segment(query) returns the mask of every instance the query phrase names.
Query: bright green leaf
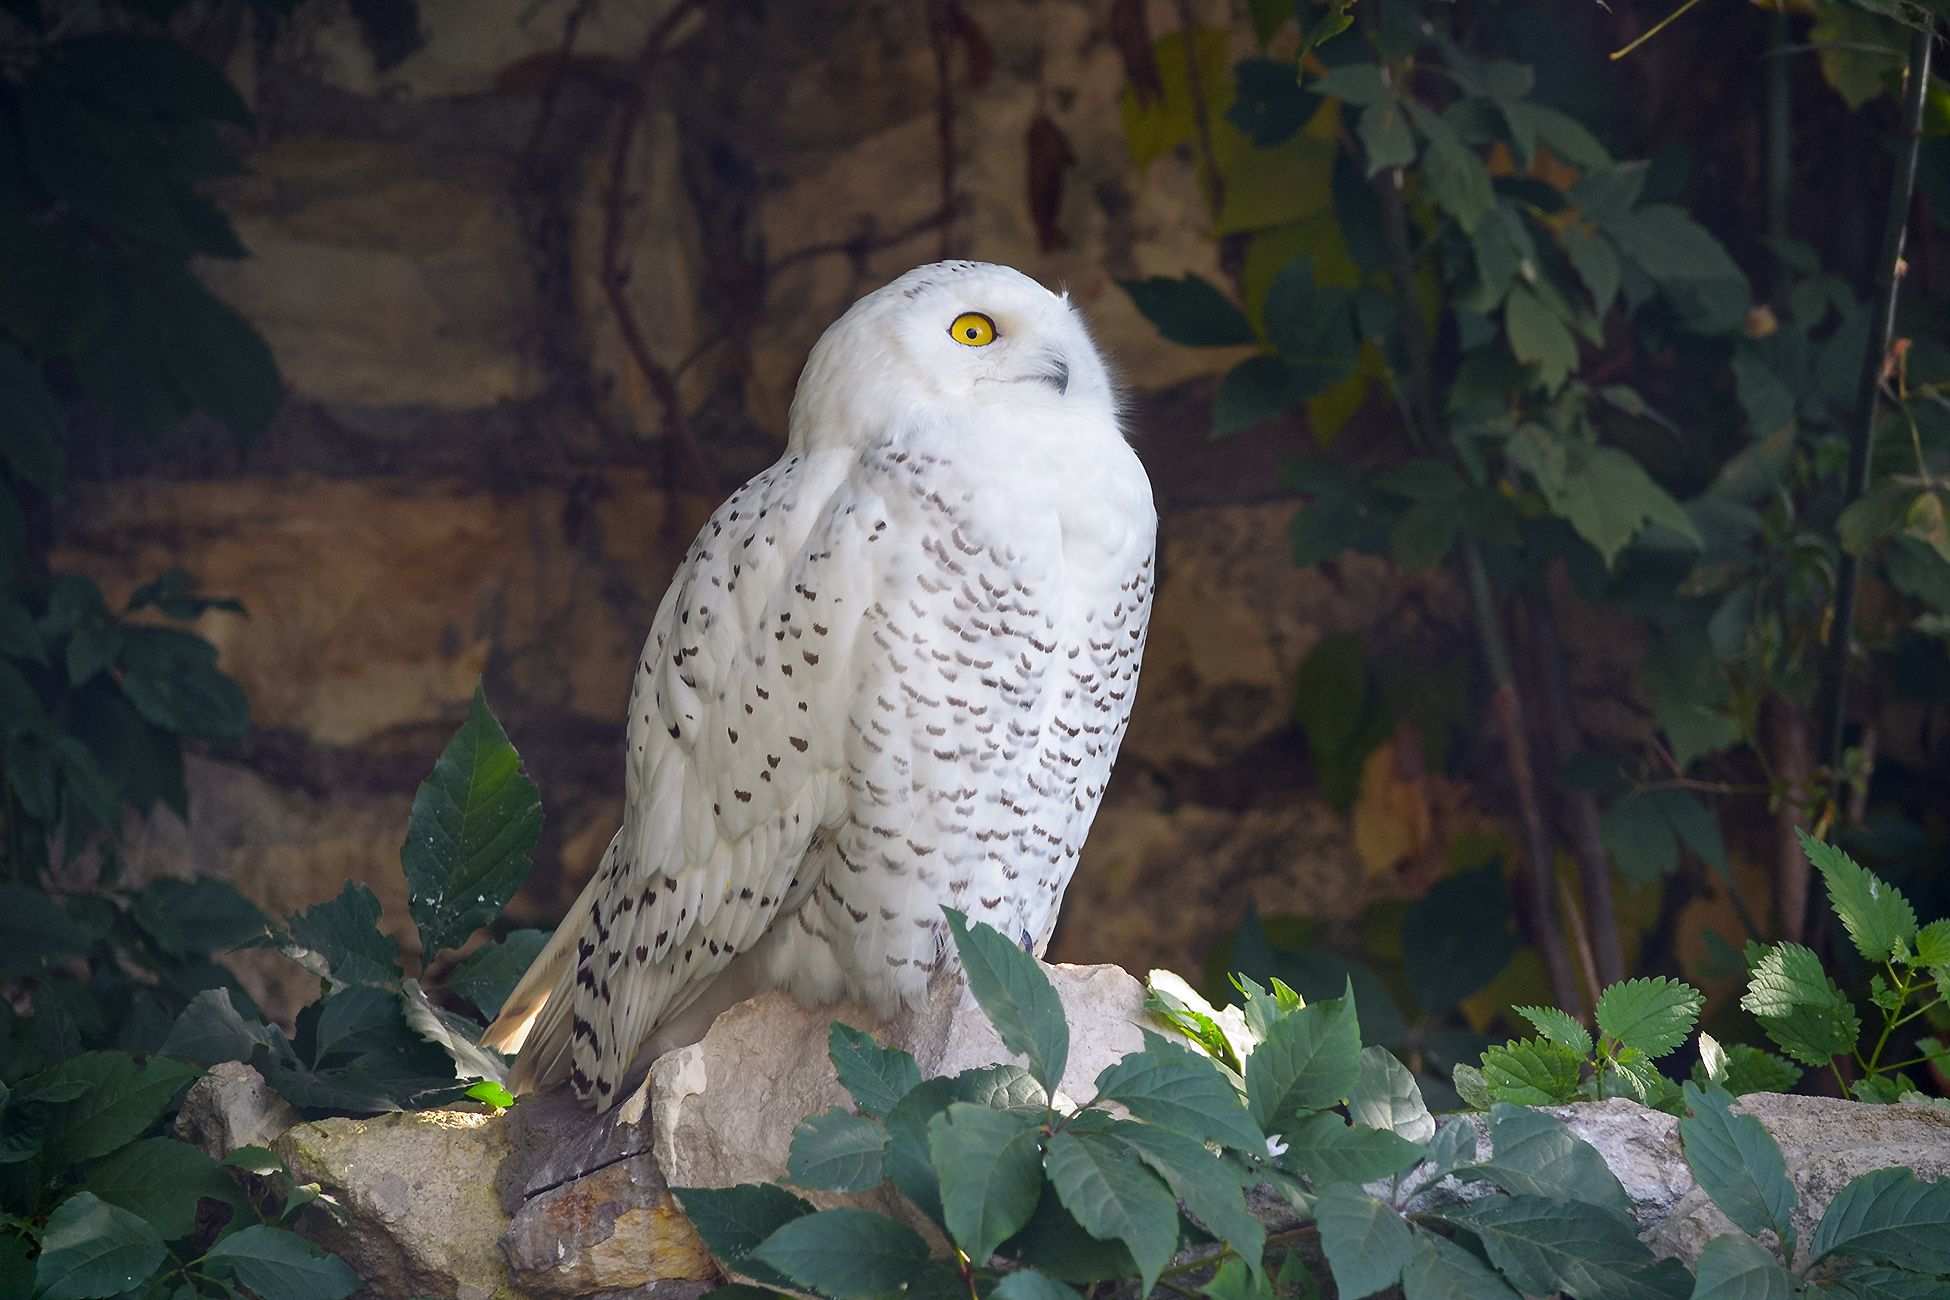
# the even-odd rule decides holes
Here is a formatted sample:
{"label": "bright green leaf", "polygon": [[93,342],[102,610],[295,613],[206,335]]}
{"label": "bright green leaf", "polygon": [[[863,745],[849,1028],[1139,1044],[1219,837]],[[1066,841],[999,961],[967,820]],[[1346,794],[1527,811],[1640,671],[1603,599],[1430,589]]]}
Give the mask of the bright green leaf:
{"label": "bright green leaf", "polygon": [[1412,1143],[1425,1144],[1435,1136],[1436,1125],[1414,1077],[1390,1050],[1370,1045],[1362,1050],[1360,1076],[1347,1101],[1349,1118],[1354,1124],[1391,1131]]}
{"label": "bright green leaf", "polygon": [[1516,1006],[1515,1010],[1529,1020],[1548,1041],[1564,1046],[1581,1057],[1588,1057],[1595,1049],[1589,1030],[1568,1013],[1553,1007],[1536,1007]]}
{"label": "bright green leaf", "polygon": [[1842,920],[1859,953],[1871,964],[1888,961],[1892,953],[1916,936],[1918,928],[1914,911],[1900,892],[1861,866],[1836,846],[1818,841],[1796,828],[1803,851],[1825,879],[1831,904]]}
{"label": "bright green leaf", "polygon": [[1498,1101],[1530,1106],[1562,1104],[1574,1098],[1580,1081],[1583,1056],[1569,1048],[1550,1041],[1524,1039],[1489,1048],[1482,1057],[1482,1077],[1490,1095]]}
{"label": "bright green leaf", "polygon": [[1601,993],[1595,1010],[1599,1027],[1605,1035],[1654,1059],[1668,1054],[1686,1040],[1703,1004],[1702,994],[1684,983],[1663,976],[1650,979],[1634,979],[1611,985]]}
{"label": "bright green leaf", "polygon": [[1344,998],[1308,1005],[1281,1019],[1245,1063],[1250,1112],[1263,1132],[1283,1132],[1307,1112],[1332,1106],[1344,1100],[1359,1080],[1361,1043],[1350,984]]}
{"label": "bright green leaf", "polygon": [[1782,943],[1769,948],[1754,966],[1741,1006],[1760,1020],[1765,1031],[1790,1055],[1808,1065],[1826,1066],[1832,1056],[1852,1052],[1860,1033],[1860,1022],[1853,1008],[1822,967],[1819,957],[1803,945]]}

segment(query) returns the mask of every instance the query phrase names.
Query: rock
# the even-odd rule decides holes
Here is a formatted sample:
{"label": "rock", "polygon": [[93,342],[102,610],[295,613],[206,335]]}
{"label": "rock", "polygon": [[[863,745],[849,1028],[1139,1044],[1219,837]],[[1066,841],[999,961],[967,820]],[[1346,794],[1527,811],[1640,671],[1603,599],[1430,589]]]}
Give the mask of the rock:
{"label": "rock", "polygon": [[634,1288],[662,1281],[711,1282],[718,1274],[711,1256],[670,1195],[652,1157],[646,1151],[531,1197],[517,1212],[499,1246],[524,1294],[543,1296],[579,1296]]}
{"label": "rock", "polygon": [[345,1259],[366,1283],[366,1295],[387,1300],[434,1295],[470,1300],[514,1300],[518,1296],[497,1243],[511,1222],[494,1193],[494,1171],[508,1150],[505,1121],[496,1115],[435,1111],[384,1115],[367,1121],[338,1118],[296,1125],[273,1144],[298,1183],[316,1183],[335,1198],[347,1216],[344,1225],[316,1205],[300,1215],[304,1234]]}
{"label": "rock", "polygon": [[253,1067],[237,1060],[218,1064],[191,1086],[174,1123],[177,1136],[197,1146],[216,1160],[243,1146],[266,1145],[301,1119],[297,1111],[283,1097],[279,1096]]}
{"label": "rock", "polygon": [[[1908,1167],[1919,1180],[1934,1181],[1950,1177],[1950,1109],[1927,1104],[1876,1106],[1831,1098],[1759,1093],[1740,1097],[1740,1109],[1760,1119],[1780,1145],[1800,1198],[1792,1219],[1801,1245],[1796,1264],[1808,1263],[1807,1246],[1828,1203],[1854,1178],[1881,1168]],[[1662,1218],[1642,1235],[1655,1252],[1693,1262],[1711,1237],[1735,1229],[1729,1220],[1691,1180],[1689,1171],[1669,1183],[1675,1194]],[[1649,1169],[1654,1163],[1683,1170],[1676,1120],[1662,1116],[1667,1131],[1662,1144],[1649,1123],[1625,1144],[1636,1149],[1633,1167]],[[1606,1150],[1607,1163],[1618,1167]]]}
{"label": "rock", "polygon": [[[874,1035],[884,1045],[912,1052],[924,1078],[956,1074],[965,1069],[1022,1059],[1008,1053],[982,1011],[954,984],[941,980],[925,1006],[886,1017],[857,1002],[807,1009],[785,992],[771,992],[738,1005],[720,1015],[701,1042],[658,1058],[649,1075],[649,1109],[657,1159],[670,1186],[720,1187],[778,1179],[785,1174],[792,1130],[803,1117],[851,1102],[827,1059],[830,1024],[836,1020]],[[1143,986],[1118,966],[1044,966],[1062,1001],[1071,1029],[1070,1057],[1059,1090],[1080,1102],[1093,1097],[1096,1075],[1127,1053],[1142,1050]]]}

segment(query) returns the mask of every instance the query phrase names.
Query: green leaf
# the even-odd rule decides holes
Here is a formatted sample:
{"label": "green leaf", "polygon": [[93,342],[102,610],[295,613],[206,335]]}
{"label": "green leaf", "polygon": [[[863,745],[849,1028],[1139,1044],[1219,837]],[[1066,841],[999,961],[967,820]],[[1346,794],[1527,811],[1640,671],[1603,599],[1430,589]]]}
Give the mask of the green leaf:
{"label": "green leaf", "polygon": [[1388,99],[1369,104],[1362,112],[1359,121],[1358,133],[1367,154],[1367,174],[1370,178],[1388,166],[1413,166],[1417,155],[1414,137],[1400,106]]}
{"label": "green leaf", "polygon": [[1243,1258],[1226,1258],[1208,1283],[1198,1289],[1198,1293],[1207,1296],[1211,1300],[1273,1300],[1274,1291],[1262,1272],[1254,1273]]}
{"label": "green leaf", "polygon": [[1560,234],[1573,266],[1589,291],[1595,312],[1602,318],[1616,298],[1621,281],[1621,270],[1616,252],[1607,240],[1588,234],[1577,224],[1566,224]]}
{"label": "green leaf", "polygon": [[1621,251],[1638,261],[1648,274],[1661,283],[1733,282],[1746,289],[1745,275],[1718,241],[1681,208],[1668,204],[1651,204],[1601,221],[1602,228],[1616,241]]}
{"label": "green leaf", "polygon": [[348,880],[340,895],[287,918],[292,937],[298,948],[315,955],[337,983],[395,986],[403,975],[397,963],[398,941],[378,928],[383,905],[367,886]]}
{"label": "green leaf", "polygon": [[1256,355],[1245,359],[1232,368],[1224,378],[1214,403],[1212,438],[1221,438],[1256,427],[1286,411],[1300,399],[1293,398],[1294,376],[1284,361],[1274,356]]}
{"label": "green leaf", "polygon": [[1371,62],[1359,62],[1330,68],[1326,74],[1307,87],[1315,93],[1324,96],[1333,96],[1354,104],[1364,106],[1385,103],[1390,99],[1388,84],[1379,65]]}
{"label": "green leaf", "polygon": [[[179,1057],[209,1065],[230,1060],[249,1060],[255,1048],[261,1046],[278,1051],[284,1040],[282,1032],[274,1027],[246,1020],[236,1008],[229,993],[223,989],[206,989],[196,995],[174,1023],[158,1054]],[[289,1045],[284,1045],[279,1055],[289,1055]]]}
{"label": "green leaf", "polygon": [[1098,1134],[1058,1132],[1048,1140],[1045,1170],[1062,1203],[1086,1231],[1099,1239],[1122,1241],[1138,1265],[1141,1281],[1140,1294],[1148,1294],[1178,1246],[1177,1209],[1171,1191],[1140,1163],[1132,1160],[1122,1144]]}
{"label": "green leaf", "polygon": [[1081,1300],[1078,1294],[1071,1286],[1034,1269],[1023,1269],[1004,1276],[990,1294],[990,1300]]}
{"label": "green leaf", "polygon": [[1322,1111],[1307,1117],[1284,1137],[1288,1147],[1282,1162],[1307,1174],[1317,1187],[1336,1182],[1365,1184],[1411,1168],[1429,1155],[1427,1148],[1386,1129],[1349,1126],[1336,1112]]}
{"label": "green leaf", "polygon": [[520,760],[477,684],[468,718],[448,744],[429,778],[417,790],[401,859],[411,897],[412,912],[427,957],[442,949],[458,948],[478,927],[492,920],[519,888],[530,870],[529,854],[540,835],[543,819],[537,787],[520,771]]}
{"label": "green leaf", "polygon": [[1071,1283],[1084,1284],[1116,1278],[1128,1278],[1138,1273],[1138,1264],[1121,1241],[1101,1240],[1086,1231],[1064,1206],[1055,1188],[1046,1181],[1036,1210],[1024,1230],[1004,1245],[1001,1253]]}
{"label": "green leaf", "polygon": [[1555,391],[1579,364],[1578,344],[1565,325],[1529,287],[1513,283],[1505,303],[1505,324],[1511,350],[1519,361],[1537,366],[1546,387]]}
{"label": "green leaf", "polygon": [[1531,476],[1551,508],[1599,551],[1608,566],[1648,522],[1662,524],[1697,542],[1698,537],[1691,520],[1667,492],[1656,484],[1635,458],[1613,447],[1568,443],[1535,423],[1522,426],[1505,447],[1511,462]]}
{"label": "green leaf", "polygon": [[1109,1128],[1154,1171],[1206,1229],[1227,1242],[1249,1266],[1255,1278],[1261,1275],[1265,1228],[1248,1209],[1240,1184],[1232,1169],[1199,1142],[1153,1125],[1114,1120]]}
{"label": "green leaf", "polygon": [[246,1206],[237,1184],[224,1174],[210,1157],[193,1145],[170,1137],[153,1137],[134,1142],[93,1163],[87,1170],[82,1185],[100,1199],[139,1215],[153,1226],[165,1241],[189,1236],[194,1227],[199,1198],[209,1198],[243,1210]]}
{"label": "green leaf", "polygon": [[1708,1240],[1699,1258],[1692,1300],[1791,1300],[1800,1290],[1799,1280],[1787,1271],[1766,1247],[1752,1238],[1735,1233],[1726,1233]]}
{"label": "green leaf", "polygon": [[1453,873],[1436,882],[1423,898],[1410,903],[1403,915],[1401,930],[1403,964],[1416,1000],[1424,1011],[1440,1014],[1483,988],[1502,973],[1523,943],[1513,928],[1509,899],[1500,861],[1490,861],[1475,869]]}
{"label": "green leaf", "polygon": [[1390,1131],[1412,1143],[1426,1144],[1435,1136],[1436,1125],[1413,1075],[1390,1050],[1370,1045],[1362,1050],[1360,1076],[1347,1101],[1349,1118],[1354,1124]]}
{"label": "green leaf", "polygon": [[1589,1031],[1568,1013],[1556,1008],[1518,1006],[1513,1008],[1531,1022],[1548,1041],[1566,1047],[1581,1057],[1589,1057],[1595,1048]]}
{"label": "green leaf", "polygon": [[1518,1300],[1517,1293],[1495,1272],[1467,1250],[1447,1239],[1429,1232],[1418,1231],[1414,1234],[1413,1253],[1403,1272],[1404,1300]]}
{"label": "green leaf", "polygon": [[1563,1104],[1574,1098],[1580,1081],[1583,1056],[1570,1048],[1550,1041],[1525,1039],[1491,1047],[1482,1056],[1482,1077],[1490,1095],[1498,1101],[1530,1106]]}
{"label": "green leaf", "polygon": [[753,1257],[779,1271],[801,1287],[841,1300],[875,1300],[902,1290],[925,1273],[931,1260],[926,1242],[913,1230],[880,1215],[844,1206],[797,1218],[781,1226],[754,1250]]}
{"label": "green leaf", "polygon": [[362,1286],[361,1278],[339,1258],[326,1253],[293,1232],[267,1225],[256,1225],[225,1237],[204,1256],[205,1267],[231,1274],[243,1286],[262,1296],[276,1296],[283,1300],[340,1300]]}
{"label": "green leaf", "polygon": [[1494,1104],[1495,1099],[1489,1088],[1487,1078],[1482,1069],[1465,1063],[1459,1063],[1452,1069],[1452,1085],[1466,1105],[1475,1110],[1486,1111]]}
{"label": "green leaf", "polygon": [[791,1143],[786,1181],[805,1188],[847,1192],[863,1192],[879,1186],[883,1177],[883,1158],[888,1134],[881,1122],[834,1107],[822,1114],[805,1118],[795,1128]]}
{"label": "green leaf", "polygon": [[129,1211],[104,1202],[88,1191],[80,1191],[57,1207],[49,1217],[43,1233],[35,1278],[35,1294],[42,1300],[97,1300],[130,1291],[150,1277],[168,1254],[161,1238],[149,1223]]}
{"label": "green leaf", "polygon": [[447,977],[446,988],[471,1002],[490,1021],[496,1016],[510,994],[551,938],[550,931],[526,929],[511,932],[504,938],[484,944],[456,967]]}
{"label": "green leaf", "polygon": [[1703,1004],[1703,995],[1685,983],[1665,977],[1633,979],[1608,986],[1600,995],[1595,1012],[1600,1030],[1609,1037],[1654,1059],[1668,1054],[1686,1040]]}
{"label": "green leaf", "polygon": [[881,1048],[871,1035],[845,1025],[835,1019],[829,1029],[829,1055],[839,1080],[862,1112],[883,1119],[904,1096],[922,1081],[913,1056],[903,1050]]}
{"label": "green leaf", "polygon": [[1789,1055],[1811,1066],[1826,1066],[1832,1056],[1852,1052],[1860,1035],[1860,1021],[1850,1003],[1827,975],[1814,951],[1798,944],[1779,943],[1767,949],[1754,966],[1747,991],[1739,1005],[1759,1019],[1764,1029]]}
{"label": "green leaf", "polygon": [[1797,827],[1797,834],[1804,852],[1826,881],[1829,899],[1861,956],[1870,963],[1888,962],[1893,952],[1906,949],[1909,941],[1918,934],[1915,912],[1900,892],[1861,866],[1836,846],[1815,840]]}
{"label": "green leaf", "polygon": [[1268,337],[1289,369],[1288,388],[1283,397],[1288,406],[1322,392],[1348,378],[1358,361],[1360,345],[1354,326],[1351,295],[1344,288],[1317,285],[1312,255],[1294,258],[1272,279],[1262,311]]}
{"label": "green leaf", "polygon": [[217,668],[218,648],[200,637],[183,629],[124,625],[118,629],[122,690],[143,716],[156,725],[175,734],[214,740],[234,739],[244,734],[249,724],[249,706],[240,686]]}
{"label": "green leaf", "polygon": [[1938,1279],[1907,1270],[1873,1266],[1849,1269],[1830,1275],[1833,1280],[1860,1300],[1950,1300],[1950,1286]]}
{"label": "green leaf", "polygon": [[1689,1082],[1684,1088],[1685,1104],[1693,1115],[1681,1121],[1679,1127],[1685,1155],[1697,1181],[1731,1221],[1755,1237],[1764,1229],[1772,1230],[1782,1244],[1784,1258],[1793,1259],[1797,1239],[1791,1216],[1799,1198],[1778,1145],[1757,1117],[1731,1113],[1732,1095],[1716,1084],[1703,1089]]}
{"label": "green leaf", "polygon": [[1211,1059],[1162,1041],[1161,1045],[1145,1052],[1129,1054],[1107,1068],[1096,1078],[1097,1103],[1118,1102],[1138,1118],[1199,1139],[1257,1153],[1264,1151],[1264,1137],[1240,1101],[1236,1090]]}
{"label": "green leaf", "polygon": [[884,1171],[902,1193],[936,1221],[945,1223],[941,1202],[939,1177],[932,1162],[928,1131],[930,1120],[957,1099],[954,1079],[931,1078],[909,1090],[885,1117],[889,1138],[884,1158]]}
{"label": "green leaf", "polygon": [[1491,179],[1480,157],[1467,145],[1449,122],[1413,99],[1406,105],[1415,125],[1429,141],[1422,163],[1423,193],[1454,218],[1465,233],[1473,233],[1485,215],[1495,207],[1496,200]]}
{"label": "green leaf", "polygon": [[[1773,1053],[1744,1044],[1735,1044],[1725,1049],[1727,1065],[1725,1078],[1721,1082],[1728,1092],[1736,1096],[1754,1092],[1788,1092],[1803,1076],[1802,1068]],[[1703,1085],[1706,1080],[1703,1071],[1696,1067],[1693,1080]]]}
{"label": "green leaf", "polygon": [[270,428],[284,401],[284,383],[269,345],[244,317],[212,293],[188,269],[178,269],[163,278],[158,288],[168,326],[160,335],[162,357],[176,383],[193,404],[230,430],[242,442],[248,445]]}
{"label": "green leaf", "polygon": [[671,1187],[685,1214],[717,1259],[730,1269],[769,1286],[791,1287],[792,1281],[753,1253],[784,1225],[816,1213],[813,1205],[774,1184],[742,1184],[727,1188]]}
{"label": "green leaf", "polygon": [[1234,346],[1255,343],[1257,336],[1245,314],[1215,286],[1195,273],[1187,272],[1178,281],[1165,277],[1118,281],[1142,315],[1152,322],[1164,339],[1186,346],[1203,347]]}
{"label": "green leaf", "polygon": [[0,980],[10,980],[41,972],[47,964],[57,963],[89,952],[90,937],[41,890],[0,882]]}
{"label": "green leaf", "polygon": [[1333,1106],[1344,1100],[1359,1080],[1361,1043],[1350,983],[1343,998],[1304,1006],[1278,1022],[1245,1063],[1250,1113],[1264,1133],[1284,1132],[1305,1113]]}
{"label": "green leaf", "polygon": [[89,1090],[66,1105],[48,1145],[67,1160],[84,1161],[107,1154],[137,1138],[201,1072],[164,1057],[152,1057],[140,1066],[127,1053],[99,1051],[78,1055],[45,1072],[47,1080],[91,1084]]}
{"label": "green leaf", "polygon": [[1677,1261],[1655,1261],[1628,1219],[1577,1200],[1559,1204],[1537,1196],[1518,1195],[1507,1198],[1489,1198],[1443,1217],[1475,1234],[1494,1264],[1520,1292],[1531,1295],[1549,1295],[1561,1291],[1579,1300],[1687,1300],[1693,1279]]}
{"label": "green leaf", "polygon": [[1558,1202],[1581,1202],[1626,1219],[1630,1215],[1632,1201],[1597,1150],[1572,1133],[1560,1119],[1545,1113],[1510,1104],[1497,1104],[1490,1113],[1490,1133],[1494,1154],[1490,1162],[1473,1167],[1472,1174],[1489,1179],[1513,1195],[1543,1197]]}
{"label": "green leaf", "polygon": [[1914,947],[1917,961],[1913,964],[1925,967],[1950,966],[1950,918],[1936,920],[1922,927],[1915,936]]}
{"label": "green leaf", "polygon": [[1028,1070],[1049,1093],[1060,1085],[1068,1059],[1070,1035],[1062,1004],[1034,957],[984,922],[970,927],[964,914],[945,906],[943,910],[969,982],[969,988],[1010,1052],[1028,1057]]}
{"label": "green leaf", "polygon": [[935,1169],[940,1173],[943,1212],[951,1235],[975,1264],[984,1266],[1002,1243],[1023,1228],[1037,1205],[1043,1185],[1040,1125],[1033,1119],[958,1101],[931,1119],[928,1126],[929,1148]]}
{"label": "green leaf", "polygon": [[66,493],[66,472],[63,444],[65,421],[59,404],[46,386],[39,371],[14,344],[0,336],[0,452],[16,476],[52,498]]}
{"label": "green leaf", "polygon": [[1862,1263],[1881,1263],[1931,1274],[1950,1273],[1950,1179],[1927,1183],[1917,1181],[1909,1168],[1883,1168],[1853,1179],[1830,1203],[1809,1246],[1816,1263],[1831,1256],[1847,1257]]}
{"label": "green leaf", "polygon": [[1393,1208],[1374,1199],[1352,1183],[1337,1182],[1322,1191],[1315,1209],[1322,1247],[1330,1264],[1339,1295],[1345,1300],[1361,1300],[1400,1281],[1413,1252],[1414,1239],[1406,1222]]}

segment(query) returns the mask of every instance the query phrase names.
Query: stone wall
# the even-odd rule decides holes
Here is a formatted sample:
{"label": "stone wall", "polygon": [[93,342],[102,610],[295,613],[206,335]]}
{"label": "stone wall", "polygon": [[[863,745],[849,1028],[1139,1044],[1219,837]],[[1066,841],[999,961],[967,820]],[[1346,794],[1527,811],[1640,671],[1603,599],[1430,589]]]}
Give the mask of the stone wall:
{"label": "stone wall", "polygon": [[[1114,278],[1190,270],[1225,279],[1189,155],[1134,169],[1119,119],[1124,67],[1099,0],[717,0],[677,25],[668,56],[639,84],[631,69],[666,0],[313,0],[278,26],[234,6],[199,7],[186,35],[244,89],[260,119],[244,174],[216,188],[252,256],[200,269],[271,340],[290,387],[281,419],[247,452],[201,423],[153,450],[94,435],[76,458],[79,486],[58,515],[55,563],[95,575],[113,600],[173,564],[252,611],[202,622],[251,698],[256,728],[240,750],[191,762],[192,823],[131,826],[138,870],[226,875],[278,912],[333,894],[347,875],[378,889],[410,953],[396,854],[411,796],[484,673],[489,695],[542,788],[549,824],[516,919],[548,924],[566,907],[616,823],[621,799],[621,719],[632,661],[681,547],[721,490],[777,455],[796,372],[815,337],[859,294],[944,253],[1009,263],[1071,293],[1131,388],[1130,423],[1161,503],[1163,582],[1127,753],[1089,846],[1055,956],[1193,968],[1247,901],[1347,924],[1370,900],[1417,887],[1444,827],[1480,818],[1461,788],[1404,762],[1364,837],[1316,797],[1290,706],[1292,669],[1320,636],[1346,629],[1434,648],[1464,645],[1462,603],[1452,585],[1355,559],[1300,573],[1289,565],[1274,464],[1312,444],[1298,421],[1212,444],[1205,437],[1213,378],[1239,354],[1174,347],[1138,317]],[[716,483],[677,473],[664,418],[604,287],[607,236],[624,302],[720,474]],[[1031,215],[1028,131],[1042,118],[1071,151],[1047,231]],[[1611,729],[1644,725],[1616,649],[1594,670]],[[643,105],[620,170],[613,161],[622,105],[641,84]],[[1341,436],[1356,449],[1394,435],[1372,408]],[[1194,0],[1193,17],[1241,31],[1226,0]],[[1151,0],[1153,31],[1176,30],[1187,5]],[[268,964],[250,975],[273,1007],[288,1008]]]}

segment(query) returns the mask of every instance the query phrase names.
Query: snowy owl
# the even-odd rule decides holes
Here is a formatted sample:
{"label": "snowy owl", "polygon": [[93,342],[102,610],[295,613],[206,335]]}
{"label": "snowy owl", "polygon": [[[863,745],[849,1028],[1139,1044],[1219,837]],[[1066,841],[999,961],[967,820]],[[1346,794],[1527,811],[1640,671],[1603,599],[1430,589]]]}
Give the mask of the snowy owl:
{"label": "snowy owl", "polygon": [[797,387],[784,457],[733,494],[702,529],[661,602],[636,672],[629,716],[625,814],[600,866],[483,1041],[519,1053],[512,1086],[535,1091],[567,1079],[583,1104],[606,1111],[654,1055],[698,1039],[718,1011],[763,989],[787,986],[808,1005],[855,996],[885,1009],[925,999],[931,977],[954,959],[940,908],[951,905],[1039,952],[1047,943],[1127,725],[1152,601],[1156,517],[1148,478],[1120,430],[1111,379],[1074,307],[1015,270],[967,261],[921,266],[857,302],[814,346]]}

